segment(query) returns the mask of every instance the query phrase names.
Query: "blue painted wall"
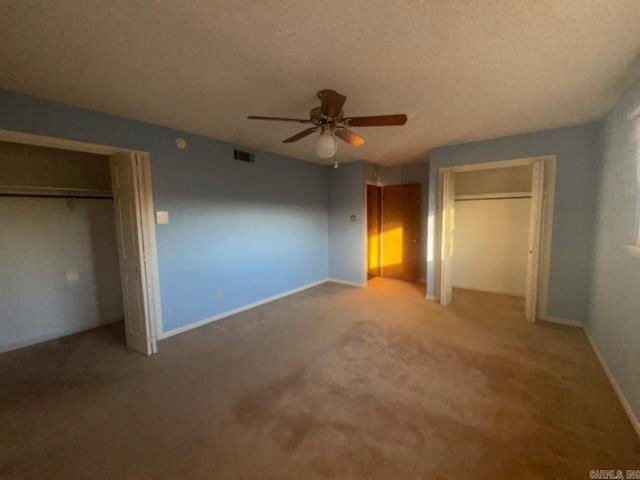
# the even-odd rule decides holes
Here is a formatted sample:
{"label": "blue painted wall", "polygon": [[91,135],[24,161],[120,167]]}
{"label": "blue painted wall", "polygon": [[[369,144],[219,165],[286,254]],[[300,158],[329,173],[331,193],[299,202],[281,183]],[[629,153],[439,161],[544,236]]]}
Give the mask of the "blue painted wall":
{"label": "blue painted wall", "polygon": [[[570,127],[433,149],[429,164],[429,217],[432,221],[436,215],[438,192],[438,172],[441,167],[513,159],[553,154],[557,156],[557,170],[550,272],[548,315],[583,322],[587,319],[591,270],[591,253],[593,249],[594,215],[598,169],[600,124],[594,123],[574,127]],[[435,295],[435,267],[433,245],[429,242],[431,253],[427,262],[427,282],[429,295]]]}
{"label": "blue painted wall", "polygon": [[586,328],[607,363],[610,370],[637,416],[640,411],[640,258],[632,256],[624,246],[637,243],[640,230],[640,118],[627,119],[629,113],[640,107],[640,82],[621,99],[621,100],[605,119],[602,134],[602,148],[596,217],[595,242],[590,310]]}
{"label": "blue painted wall", "polygon": [[[170,211],[170,224],[156,226],[164,327],[168,331],[262,299],[324,279],[328,276],[328,168],[256,150],[256,163],[249,164],[233,161],[233,145],[152,125],[0,90],[0,129],[11,130],[148,151],[151,158],[155,210]],[[177,136],[186,137],[190,145],[184,151],[176,149],[174,141]],[[224,299],[216,300],[217,289],[224,290]]]}
{"label": "blue painted wall", "polygon": [[[330,169],[329,192],[329,274],[331,278],[362,285],[366,284],[366,263],[365,250],[366,228],[365,195],[365,178],[367,169],[372,167],[366,162],[353,162],[341,165],[338,169]],[[351,215],[356,215],[356,222],[351,221]]]}

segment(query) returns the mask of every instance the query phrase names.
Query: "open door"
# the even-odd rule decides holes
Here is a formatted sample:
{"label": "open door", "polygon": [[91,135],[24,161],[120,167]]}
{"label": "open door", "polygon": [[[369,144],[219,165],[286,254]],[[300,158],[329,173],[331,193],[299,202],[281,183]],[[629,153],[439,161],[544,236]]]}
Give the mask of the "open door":
{"label": "open door", "polygon": [[445,170],[443,173],[443,189],[442,200],[443,204],[442,213],[441,266],[440,299],[440,303],[445,306],[450,304],[452,300],[452,278],[454,238],[455,212],[455,201],[454,172]]}
{"label": "open door", "polygon": [[527,270],[526,298],[525,299],[525,315],[527,319],[532,322],[536,322],[538,284],[540,257],[540,251],[544,195],[544,161],[540,160],[533,163],[532,178],[532,189],[530,217]]}
{"label": "open door", "polygon": [[146,263],[148,247],[144,242],[145,215],[141,193],[144,189],[142,178],[142,155],[135,153],[119,153],[110,158],[110,162],[114,199],[115,216],[125,320],[126,342],[128,348],[149,356],[156,351],[156,343],[151,320],[151,308],[148,292],[148,283]]}

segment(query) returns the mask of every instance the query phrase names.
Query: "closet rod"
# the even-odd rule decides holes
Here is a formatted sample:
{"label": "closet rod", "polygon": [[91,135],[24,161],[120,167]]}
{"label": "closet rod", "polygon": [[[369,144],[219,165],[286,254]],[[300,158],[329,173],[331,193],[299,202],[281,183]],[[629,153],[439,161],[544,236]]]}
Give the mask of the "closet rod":
{"label": "closet rod", "polygon": [[531,195],[527,196],[517,196],[497,197],[475,198],[467,198],[455,199],[455,201],[469,201],[490,200],[497,200],[510,199],[514,199],[531,198]]}
{"label": "closet rod", "polygon": [[36,193],[32,194],[4,193],[0,192],[0,197],[29,197],[48,198],[71,199],[93,199],[112,200],[114,196],[96,195],[65,195],[43,194],[38,194]]}

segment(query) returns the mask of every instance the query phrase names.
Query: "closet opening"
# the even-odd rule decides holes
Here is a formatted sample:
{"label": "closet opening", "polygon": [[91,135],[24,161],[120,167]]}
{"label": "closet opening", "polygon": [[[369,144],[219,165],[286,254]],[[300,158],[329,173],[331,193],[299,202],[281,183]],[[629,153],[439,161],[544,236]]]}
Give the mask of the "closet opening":
{"label": "closet opening", "polygon": [[456,289],[472,290],[520,297],[524,316],[530,321],[545,317],[546,313],[555,174],[555,157],[538,158],[443,168],[440,172],[441,200],[439,209],[440,241],[439,277],[440,303],[445,306],[451,303]]}
{"label": "closet opening", "polygon": [[0,351],[8,351],[106,325],[131,349],[147,355],[155,353],[159,318],[159,304],[148,156],[140,152],[116,151],[112,148],[35,136],[0,131],[0,216],[3,220],[0,241],[4,264],[0,281],[0,302],[3,306],[0,321]]}

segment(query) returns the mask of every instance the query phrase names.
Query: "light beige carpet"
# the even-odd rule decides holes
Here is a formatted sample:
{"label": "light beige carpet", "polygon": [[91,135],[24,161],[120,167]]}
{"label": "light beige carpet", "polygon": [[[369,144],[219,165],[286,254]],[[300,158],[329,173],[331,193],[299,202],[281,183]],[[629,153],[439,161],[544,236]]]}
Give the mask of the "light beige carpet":
{"label": "light beige carpet", "polygon": [[424,286],[374,278],[365,289],[326,284],[163,341],[156,356],[149,359],[124,349],[114,327],[99,329],[0,356],[0,479],[303,479],[312,478],[495,479],[587,479],[591,469],[640,468],[640,443],[581,329],[540,323],[528,324],[522,317],[522,302],[518,298],[457,290],[453,306],[446,309],[424,299]]}

